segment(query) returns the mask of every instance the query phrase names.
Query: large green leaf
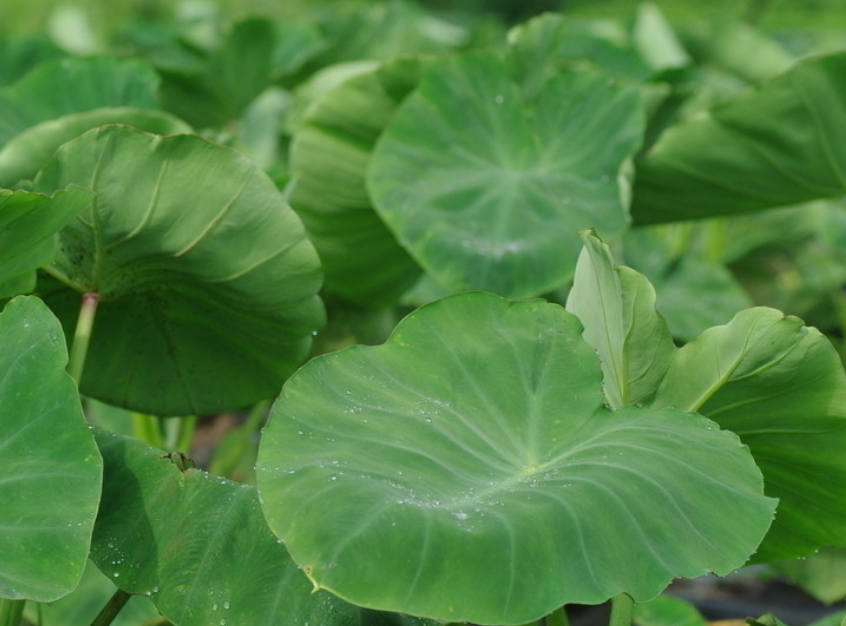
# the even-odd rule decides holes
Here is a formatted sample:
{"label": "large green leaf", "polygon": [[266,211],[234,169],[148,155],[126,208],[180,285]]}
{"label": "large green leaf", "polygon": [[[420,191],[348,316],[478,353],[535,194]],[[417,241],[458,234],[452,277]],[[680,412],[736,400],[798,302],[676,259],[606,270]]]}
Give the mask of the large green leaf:
{"label": "large green leaf", "polygon": [[355,625],[358,609],[344,604],[325,592],[313,594],[311,585],[266,526],[254,488],[226,480],[195,469],[181,470],[169,455],[131,438],[96,430],[96,437],[105,461],[104,497],[94,532],[92,560],[123,591],[149,596],[161,613],[176,626],[251,626],[255,625],[304,626],[309,623],[324,626]]}
{"label": "large green leaf", "polygon": [[74,590],[79,582],[87,559],[102,484],[102,461],[84,419],[76,386],[64,370],[68,359],[59,323],[42,302],[35,297],[19,297],[8,303],[0,316],[0,468],[0,503],[0,598],[25,598],[45,602],[57,600]]}
{"label": "large green leaf", "polygon": [[418,278],[421,270],[402,248],[374,210],[365,186],[365,173],[375,143],[403,99],[416,85],[424,66],[420,60],[405,60],[386,64],[346,82],[322,95],[312,106],[296,132],[291,152],[291,166],[295,184],[290,203],[301,217],[321,257],[326,273],[327,287],[345,298],[364,305],[393,304]]}
{"label": "large green leaf", "polygon": [[597,603],[625,591],[641,602],[654,596],[676,575],[695,577],[711,570],[724,574],[743,563],[770,526],[774,501],[763,497],[760,473],[736,436],[693,414],[632,408],[611,412],[602,403],[602,375],[594,350],[581,339],[581,324],[561,307],[540,301],[516,302],[481,293],[455,295],[422,308],[401,322],[385,346],[352,348],[313,360],[289,380],[274,407],[259,450],[258,482],[267,521],[316,585],[357,604],[442,619],[488,624],[517,624],[534,620],[565,603]]}
{"label": "large green leaf", "polygon": [[679,220],[750,211],[801,203],[816,199],[843,196],[846,192],[846,85],[842,78],[846,71],[846,52],[811,59],[797,65],[783,74],[721,106],[668,130],[638,165],[632,208],[634,220],[639,223]]}
{"label": "large green leaf", "polygon": [[114,108],[104,108],[63,116],[59,118],[38,124],[22,132],[10,140],[0,151],[0,186],[9,187],[22,180],[32,179],[41,168],[48,163],[55,152],[62,144],[97,126],[112,124],[122,124],[132,126],[144,131],[164,135],[187,133],[191,132],[191,128],[179,119],[163,112],[129,107],[118,107]]}
{"label": "large green leaf", "polygon": [[804,555],[821,546],[842,543],[846,533],[846,405],[846,377],[835,349],[816,329],[805,327],[799,318],[787,317],[774,309],[758,308],[740,312],[728,325],[712,328],[674,354],[670,367],[652,405],[658,408],[670,406],[700,413],[737,434],[750,449],[764,475],[766,494],[779,498],[778,513],[771,530],[754,558],[759,562]]}
{"label": "large green leaf", "polygon": [[63,188],[72,183],[88,187],[98,195],[90,207],[60,233],[61,252],[48,270],[72,288],[44,285],[45,295],[68,329],[76,323],[80,292],[100,293],[100,302],[81,388],[86,395],[133,410],[166,415],[198,414],[247,405],[277,393],[282,382],[308,354],[312,332],[323,323],[323,307],[316,294],[322,280],[318,260],[300,222],[270,179],[240,154],[194,136],[158,137],[123,126],[97,128],[64,145],[35,181],[38,189]]}
{"label": "large green leaf", "polygon": [[626,267],[615,267],[608,247],[592,236],[584,236],[585,246],[578,261],[574,283],[567,301],[567,310],[577,316],[585,327],[583,336],[588,343],[596,349],[602,366],[605,393],[609,406],[616,408],[649,401],[654,395],[667,369],[674,350],[674,345],[667,325],[655,309],[655,290],[644,276]]}
{"label": "large green leaf", "polygon": [[89,204],[92,194],[80,188],[71,188],[65,191],[56,192],[52,197],[23,191],[0,190],[0,299],[31,291],[35,288],[37,268],[52,261],[56,252],[55,234]]}
{"label": "large green leaf", "polygon": [[0,91],[0,148],[14,136],[37,124],[62,116],[104,107],[122,107],[127,106],[149,109],[157,108],[156,95],[159,79],[153,69],[139,61],[120,60],[109,57],[97,57],[86,59],[68,58],[49,62],[32,71],[13,85]]}
{"label": "large green leaf", "polygon": [[577,231],[594,226],[603,238],[616,236],[627,228],[626,193],[628,183],[620,174],[623,162],[639,144],[642,127],[639,96],[634,88],[611,85],[606,75],[596,72],[570,72],[547,81],[534,101],[527,102],[510,77],[507,63],[492,55],[469,55],[440,63],[427,73],[415,91],[407,98],[379,140],[369,167],[368,186],[377,210],[412,256],[437,280],[452,289],[479,288],[511,296],[530,296],[550,291],[571,278],[581,244]]}

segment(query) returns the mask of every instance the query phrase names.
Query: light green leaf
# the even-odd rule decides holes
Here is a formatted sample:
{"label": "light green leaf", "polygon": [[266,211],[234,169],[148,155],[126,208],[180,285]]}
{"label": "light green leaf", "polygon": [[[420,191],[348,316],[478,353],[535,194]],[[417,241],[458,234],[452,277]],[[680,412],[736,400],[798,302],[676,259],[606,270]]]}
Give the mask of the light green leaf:
{"label": "light green leaf", "polygon": [[667,21],[657,5],[651,2],[644,2],[638,7],[637,18],[633,28],[632,36],[637,49],[652,68],[658,71],[682,67],[691,63],[691,58],[678,40],[671,26]]}
{"label": "light green leaf", "polygon": [[48,163],[57,149],[64,143],[95,127],[110,124],[122,124],[132,126],[144,131],[163,135],[190,133],[192,129],[179,119],[163,112],[127,107],[103,108],[64,116],[32,126],[11,139],[0,151],[0,186],[9,187],[22,180],[33,178],[40,168]]}
{"label": "light green leaf", "polygon": [[721,106],[667,130],[638,165],[631,213],[637,223],[672,221],[751,211],[843,196],[846,192],[846,85],[842,78],[846,70],[846,52],[810,59],[795,66],[783,74]]}
{"label": "light green leaf", "polygon": [[65,371],[67,356],[59,323],[42,302],[35,297],[19,297],[9,302],[0,315],[0,468],[0,503],[0,598],[30,599],[42,602],[54,601],[73,591],[79,583],[87,558],[102,484],[102,461],[84,420],[76,387]]}
{"label": "light green leaf", "polygon": [[64,145],[36,181],[36,189],[52,189],[74,184],[85,185],[97,194],[96,202],[60,233],[61,252],[48,270],[72,288],[44,283],[43,292],[68,329],[75,325],[81,292],[99,293],[101,297],[81,386],[85,394],[114,405],[160,415],[204,414],[248,405],[273,395],[309,352],[312,332],[323,324],[323,307],[316,294],[322,280],[318,260],[300,222],[271,180],[239,153],[193,136],[158,137],[123,126],[97,128]]}
{"label": "light green leaf", "polygon": [[640,142],[642,127],[640,100],[634,88],[611,85],[604,74],[593,72],[571,72],[547,81],[535,101],[525,102],[504,61],[492,55],[470,55],[445,61],[431,69],[402,106],[378,142],[368,170],[368,187],[378,212],[408,251],[437,281],[453,289],[479,288],[514,297],[533,296],[552,290],[572,277],[581,243],[577,230],[593,227],[606,239],[618,235],[628,227],[625,196],[628,184],[620,174],[624,162]]}
{"label": "light green leaf", "polygon": [[634,626],[706,626],[706,620],[699,612],[695,606],[679,598],[663,595],[651,601],[643,604],[636,604],[633,608],[632,622]]}
{"label": "light green leaf", "polygon": [[37,268],[52,261],[56,252],[55,234],[89,204],[93,194],[80,188],[70,188],[65,191],[58,191],[52,197],[23,191],[0,190],[0,299],[31,291],[35,288]]}
{"label": "light green leaf", "polygon": [[754,559],[761,562],[804,555],[819,547],[840,542],[846,534],[846,456],[842,452],[846,447],[846,377],[835,349],[816,329],[805,327],[801,320],[764,307],[739,312],[729,324],[710,329],[675,353],[668,372],[652,405],[698,412],[737,434],[750,449],[764,476],[766,494],[780,499],[776,520]]}
{"label": "light green leaf", "polygon": [[168,455],[139,441],[97,430],[96,437],[105,461],[104,497],[94,534],[91,559],[121,590],[150,597],[162,615],[178,626],[255,626],[304,626],[310,623],[322,626],[355,625],[358,611],[324,592],[312,594],[312,586],[271,533],[262,516],[255,489],[193,469],[181,471]]}
{"label": "light green leaf", "polygon": [[419,309],[400,323],[385,346],[352,348],[312,360],[289,380],[274,407],[261,444],[257,474],[264,511],[270,525],[316,584],[356,604],[435,618],[486,624],[518,624],[535,620],[564,603],[597,603],[625,591],[641,602],[653,597],[675,576],[696,577],[710,570],[725,574],[744,562],[770,525],[774,503],[761,495],[761,477],[748,452],[734,435],[693,414],[630,408],[612,412],[602,405],[602,374],[594,350],[582,340],[579,321],[559,306],[540,301],[516,302],[480,292],[450,297]]}
{"label": "light green leaf", "polygon": [[583,337],[598,353],[603,372],[603,384],[606,398],[611,408],[620,408],[631,404],[646,403],[653,397],[666,371],[674,350],[674,345],[667,325],[655,308],[655,290],[644,276],[626,267],[615,267],[608,247],[593,236],[583,236],[584,246],[577,265],[574,283],[567,301],[567,310],[577,316],[585,327]]}
{"label": "light green leaf", "polygon": [[824,603],[830,604],[846,598],[846,548],[840,547],[826,547],[806,558],[784,561],[773,564],[776,570],[781,572],[788,576],[809,594]]}
{"label": "light green leaf", "polygon": [[325,268],[327,288],[356,303],[367,306],[392,305],[418,278],[420,270],[374,210],[365,186],[365,173],[377,139],[395,113],[400,103],[415,86],[427,64],[417,60],[405,60],[389,63],[349,80],[322,95],[312,106],[295,135],[291,150],[292,172],[295,182],[291,203],[303,220]]}
{"label": "light green leaf", "polygon": [[132,107],[148,109],[158,108],[156,95],[159,82],[158,76],[149,66],[139,61],[121,60],[109,57],[96,57],[87,59],[69,58],[51,61],[42,65],[11,86],[0,91],[0,148],[14,136],[37,124],[62,116],[105,107]]}

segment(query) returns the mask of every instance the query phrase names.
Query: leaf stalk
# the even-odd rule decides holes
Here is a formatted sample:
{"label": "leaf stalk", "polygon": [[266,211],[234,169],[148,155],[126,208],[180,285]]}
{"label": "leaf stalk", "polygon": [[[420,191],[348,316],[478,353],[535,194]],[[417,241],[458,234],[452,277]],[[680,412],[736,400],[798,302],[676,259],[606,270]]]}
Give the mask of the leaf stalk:
{"label": "leaf stalk", "polygon": [[89,292],[82,295],[80,311],[74,334],[67,371],[79,387],[83,372],[99,300],[99,294]]}

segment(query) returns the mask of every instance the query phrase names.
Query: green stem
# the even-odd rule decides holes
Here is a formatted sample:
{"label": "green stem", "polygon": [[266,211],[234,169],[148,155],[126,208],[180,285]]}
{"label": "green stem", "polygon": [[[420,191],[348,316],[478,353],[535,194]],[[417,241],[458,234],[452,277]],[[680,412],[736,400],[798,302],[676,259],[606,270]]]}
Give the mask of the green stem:
{"label": "green stem", "polygon": [[180,419],[178,432],[175,450],[190,454],[194,434],[197,422],[198,421],[196,416],[191,416]]}
{"label": "green stem", "polygon": [[562,607],[559,609],[554,611],[545,617],[545,626],[569,626],[569,619],[566,611],[566,607]]}
{"label": "green stem", "polygon": [[0,599],[0,626],[19,626],[21,622],[25,604],[25,600]]}
{"label": "green stem", "polygon": [[79,386],[83,371],[99,299],[99,294],[93,293],[85,293],[82,297],[79,316],[73,339],[67,371]]}
{"label": "green stem", "polygon": [[131,594],[119,589],[115,593],[98,615],[92,622],[90,626],[109,626],[131,597]]}
{"label": "green stem", "polygon": [[634,602],[631,597],[626,594],[620,594],[612,599],[611,613],[609,621],[609,626],[631,626],[632,620],[632,613]]}

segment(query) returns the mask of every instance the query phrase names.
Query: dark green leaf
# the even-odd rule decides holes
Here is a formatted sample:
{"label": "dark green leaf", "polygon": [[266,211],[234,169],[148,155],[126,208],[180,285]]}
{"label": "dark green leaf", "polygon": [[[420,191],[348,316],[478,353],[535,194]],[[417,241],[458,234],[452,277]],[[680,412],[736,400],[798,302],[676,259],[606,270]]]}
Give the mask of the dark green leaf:
{"label": "dark green leaf", "polygon": [[356,625],[358,610],[341,602],[325,592],[312,593],[312,587],[264,523],[255,489],[193,469],[180,471],[163,452],[138,441],[97,430],[96,437],[105,461],[104,502],[97,520],[92,548],[92,560],[120,589],[149,597],[164,617],[178,626],[251,626],[255,625],[304,626],[309,623],[324,626]]}
{"label": "dark green leaf", "polygon": [[301,224],[270,179],[240,154],[193,136],[160,137],[119,126],[97,128],[64,145],[35,182],[38,189],[62,188],[75,183],[90,187],[97,195],[96,202],[60,233],[61,250],[50,271],[73,288],[44,287],[48,299],[67,327],[74,327],[81,292],[100,293],[101,299],[81,386],[84,393],[111,404],[159,415],[200,414],[244,406],[273,395],[309,352],[312,333],[324,322],[322,305],[316,294],[322,280],[318,260]]}

